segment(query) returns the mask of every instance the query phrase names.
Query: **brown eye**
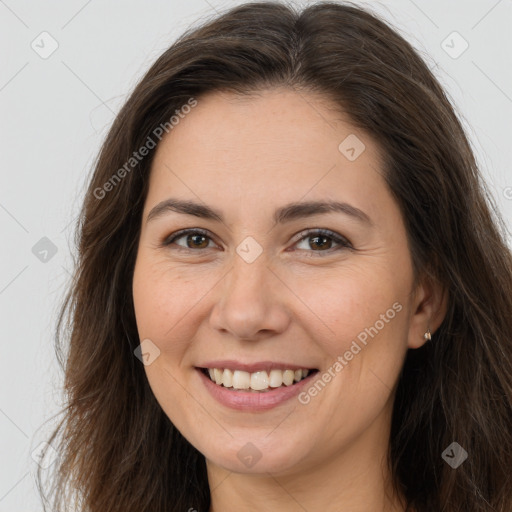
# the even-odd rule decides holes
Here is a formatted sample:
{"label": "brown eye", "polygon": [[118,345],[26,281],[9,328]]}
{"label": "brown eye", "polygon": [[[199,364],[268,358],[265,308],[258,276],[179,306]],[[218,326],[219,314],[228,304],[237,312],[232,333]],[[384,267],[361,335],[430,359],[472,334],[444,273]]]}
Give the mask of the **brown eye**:
{"label": "brown eye", "polygon": [[184,235],[186,238],[186,240],[191,242],[190,248],[205,248],[209,245],[207,241],[205,246],[205,241],[207,237],[201,234],[190,234],[188,235]]}
{"label": "brown eye", "polygon": [[[329,230],[312,230],[305,233],[301,233],[302,237],[298,243],[309,240],[306,247],[299,250],[305,250],[310,252],[323,253],[336,251],[345,248],[352,248],[350,242],[345,238]],[[332,247],[333,243],[337,244],[338,247]]]}
{"label": "brown eye", "polygon": [[[310,240],[313,240],[313,243],[310,242],[310,247],[314,249],[316,245],[316,248],[325,249],[325,248],[329,249],[331,247],[327,247],[331,245],[332,245],[332,240],[331,238],[324,235],[320,235],[320,236],[309,237]],[[331,243],[328,243],[330,239]]]}
{"label": "brown eye", "polygon": [[[185,250],[206,249],[211,239],[205,231],[194,229],[187,230],[184,230],[174,234],[163,242],[163,246],[169,246],[173,244],[177,245],[179,250]],[[175,241],[185,239],[185,244],[177,243]]]}
{"label": "brown eye", "polygon": [[[312,253],[331,253],[345,248],[350,249],[353,247],[347,239],[336,233],[329,230],[316,229],[318,230],[311,230],[300,233],[302,237],[295,245],[302,243],[308,240],[307,246],[299,249]],[[176,245],[176,250],[183,251],[189,251],[200,250],[209,248],[209,242],[213,240],[206,231],[198,229],[186,229],[173,234],[162,243],[163,246],[169,246]],[[183,243],[176,243],[182,239],[186,241]],[[333,248],[333,243],[338,246]],[[316,254],[320,256],[324,254]]]}

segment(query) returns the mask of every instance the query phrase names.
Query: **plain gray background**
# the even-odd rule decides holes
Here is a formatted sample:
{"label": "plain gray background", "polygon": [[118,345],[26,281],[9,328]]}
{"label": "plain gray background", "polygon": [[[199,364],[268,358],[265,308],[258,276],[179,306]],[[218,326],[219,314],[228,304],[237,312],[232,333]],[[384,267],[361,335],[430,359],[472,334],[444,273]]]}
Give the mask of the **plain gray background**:
{"label": "plain gray background", "polygon": [[[98,0],[46,1],[0,0],[0,40],[2,52],[0,71],[1,144],[0,219],[2,246],[0,253],[0,305],[2,332],[0,367],[0,512],[43,510],[33,481],[38,459],[31,455],[47,437],[55,421],[44,424],[60,408],[62,378],[54,356],[53,337],[57,310],[69,283],[74,222],[93,161],[112,119],[138,79],[163,50],[190,25],[199,23],[242,1],[195,0],[102,2]],[[512,113],[512,72],[510,67],[512,11],[512,0],[432,1],[393,0],[377,2],[357,2],[379,13],[420,51],[453,100],[467,130],[483,172],[505,220],[511,227],[512,212],[511,133],[509,120]]]}

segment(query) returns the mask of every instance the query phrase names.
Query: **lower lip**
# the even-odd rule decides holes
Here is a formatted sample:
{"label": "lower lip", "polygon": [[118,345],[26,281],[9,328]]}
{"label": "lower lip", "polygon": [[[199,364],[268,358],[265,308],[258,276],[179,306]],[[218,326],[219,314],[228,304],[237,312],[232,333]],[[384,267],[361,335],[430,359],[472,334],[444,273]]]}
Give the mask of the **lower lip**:
{"label": "lower lip", "polygon": [[284,386],[265,392],[253,392],[233,391],[232,388],[226,388],[215,383],[200,370],[202,369],[196,369],[206,388],[217,401],[224,405],[233,409],[247,411],[263,411],[268,410],[281,404],[299,394],[302,389],[317,372],[312,373],[300,381],[290,386]]}

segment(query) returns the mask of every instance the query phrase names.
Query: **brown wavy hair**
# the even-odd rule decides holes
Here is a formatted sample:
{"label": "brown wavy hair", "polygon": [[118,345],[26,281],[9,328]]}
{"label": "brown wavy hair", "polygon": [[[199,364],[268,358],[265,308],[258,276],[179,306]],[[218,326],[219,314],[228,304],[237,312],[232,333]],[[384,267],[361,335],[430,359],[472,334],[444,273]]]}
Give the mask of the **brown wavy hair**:
{"label": "brown wavy hair", "polygon": [[[133,354],[139,343],[132,299],[132,276],[154,149],[100,199],[97,192],[161,124],[191,99],[211,91],[228,91],[242,95],[264,89],[285,86],[304,93],[319,93],[348,115],[354,125],[374,137],[385,155],[384,176],[405,221],[416,280],[425,275],[442,283],[448,292],[448,313],[430,343],[408,353],[399,380],[393,413],[389,463],[395,487],[406,500],[408,510],[419,512],[511,512],[512,506],[512,258],[507,242],[507,228],[479,172],[472,149],[454,107],[424,60],[400,34],[368,9],[350,3],[316,2],[301,11],[282,3],[264,2],[240,5],[188,30],[154,62],[135,88],[114,121],[97,158],[77,225],[75,273],[59,314],[56,332],[56,355],[64,373],[65,406],[63,416],[48,441],[61,455],[52,467],[50,488],[45,490],[41,470],[37,474],[38,490],[53,512],[70,509],[72,502],[85,512],[181,512],[192,508],[204,512],[211,504],[204,456],[185,440],[159,406],[149,386],[142,363]],[[468,460],[453,470],[440,455],[454,440],[468,452]]]}

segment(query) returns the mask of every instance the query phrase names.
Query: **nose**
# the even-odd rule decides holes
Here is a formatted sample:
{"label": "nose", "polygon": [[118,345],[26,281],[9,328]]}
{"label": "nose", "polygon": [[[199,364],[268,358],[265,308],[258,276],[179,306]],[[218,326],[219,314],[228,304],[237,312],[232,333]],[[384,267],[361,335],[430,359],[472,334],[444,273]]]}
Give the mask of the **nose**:
{"label": "nose", "polygon": [[261,255],[251,263],[247,262],[236,253],[233,258],[233,265],[216,288],[215,303],[210,316],[210,326],[225,335],[229,334],[234,338],[242,340],[255,340],[276,336],[285,331],[290,322],[290,311],[287,306],[287,302],[292,294],[279,278],[274,270],[269,267],[268,260]]}

